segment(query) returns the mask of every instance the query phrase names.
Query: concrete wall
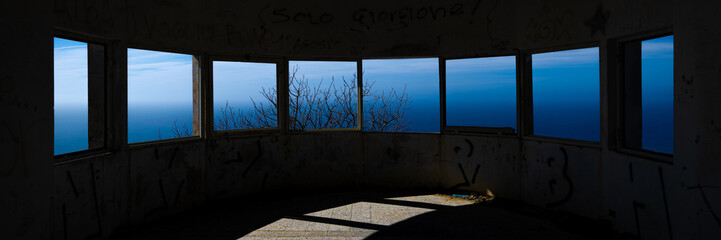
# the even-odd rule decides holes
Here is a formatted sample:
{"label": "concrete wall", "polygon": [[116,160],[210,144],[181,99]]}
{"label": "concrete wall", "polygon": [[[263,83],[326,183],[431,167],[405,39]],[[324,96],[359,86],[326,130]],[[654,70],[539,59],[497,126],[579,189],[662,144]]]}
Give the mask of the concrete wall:
{"label": "concrete wall", "polygon": [[37,1],[15,2],[11,3],[4,1],[0,4],[0,24],[2,56],[0,60],[0,135],[0,190],[0,235],[7,239],[48,239],[51,233],[45,229],[52,223],[48,217],[50,213],[52,180],[48,177],[52,172],[53,146],[52,132],[53,128],[53,89],[52,35],[53,20],[43,16],[52,16],[52,8],[49,3]]}
{"label": "concrete wall", "polygon": [[[721,4],[704,1],[661,0],[657,1],[493,1],[471,0],[447,1],[358,1],[354,2],[316,1],[118,1],[62,0],[53,2],[30,2],[1,8],[2,31],[14,37],[0,38],[5,53],[0,74],[0,105],[4,114],[0,119],[1,152],[0,171],[0,235],[15,239],[81,239],[108,236],[124,226],[139,224],[212,200],[243,194],[305,190],[342,189],[360,187],[490,190],[498,197],[520,200],[547,208],[610,221],[617,230],[649,239],[718,239],[721,235],[721,114],[721,47],[721,18],[715,11]],[[274,133],[243,136],[208,135],[203,138],[130,147],[125,144],[125,46],[177,51],[202,55],[227,55],[278,58],[313,58],[352,59],[379,57],[458,57],[526,53],[538,50],[559,49],[592,43],[601,47],[601,142],[590,143],[524,136],[499,136],[472,134],[403,134],[346,132]],[[626,154],[616,148],[616,76],[614,44],[619,39],[658,31],[673,30],[675,40],[674,157],[670,163],[658,157]],[[59,31],[109,43],[111,65],[108,96],[109,116],[108,147],[93,154],[55,161],[52,155],[52,66],[51,43],[53,26]]]}

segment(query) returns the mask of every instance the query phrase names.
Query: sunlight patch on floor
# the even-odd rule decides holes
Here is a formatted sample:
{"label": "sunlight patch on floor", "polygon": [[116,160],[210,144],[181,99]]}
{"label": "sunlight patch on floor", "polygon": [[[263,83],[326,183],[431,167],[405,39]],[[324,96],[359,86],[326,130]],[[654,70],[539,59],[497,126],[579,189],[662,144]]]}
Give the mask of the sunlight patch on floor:
{"label": "sunlight patch on floor", "polygon": [[365,202],[359,202],[325,210],[307,214],[305,215],[309,216],[320,217],[333,219],[346,220],[357,222],[389,226],[393,224],[421,214],[433,211],[433,209],[422,208],[379,203]]}
{"label": "sunlight patch on floor", "polygon": [[[434,211],[433,207],[453,207],[473,204],[473,201],[460,198],[454,198],[442,195],[422,195],[418,196],[411,196],[387,198],[380,203],[363,201],[314,212],[295,217],[291,216],[280,219],[248,234],[240,239],[274,239],[278,238],[289,239],[362,239],[369,236],[383,228],[422,214]],[[421,204],[430,208],[417,207]]]}
{"label": "sunlight patch on floor", "polygon": [[277,239],[279,238],[288,239],[362,239],[371,235],[378,231],[376,230],[352,227],[340,225],[293,219],[283,218],[254,231],[239,239],[246,240],[271,239]]}

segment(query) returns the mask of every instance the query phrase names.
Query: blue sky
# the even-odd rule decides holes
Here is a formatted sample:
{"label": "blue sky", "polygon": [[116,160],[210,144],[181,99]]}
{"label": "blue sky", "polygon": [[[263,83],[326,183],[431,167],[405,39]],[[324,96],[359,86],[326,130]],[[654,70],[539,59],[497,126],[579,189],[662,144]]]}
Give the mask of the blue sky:
{"label": "blue sky", "polygon": [[241,62],[213,61],[213,93],[214,105],[216,109],[220,106],[224,106],[227,101],[230,106],[248,106],[252,104],[251,98],[257,102],[267,102],[259,92],[264,88],[269,89],[276,87],[276,64],[272,63],[255,63]]}
{"label": "blue sky", "polygon": [[192,107],[192,55],[171,53],[136,49],[128,49],[128,101],[129,107],[140,105],[185,105],[190,104]]}
{"label": "blue sky", "polygon": [[58,38],[54,38],[55,45],[54,52],[54,70],[55,94],[54,98],[56,107],[83,107],[87,108],[87,81],[88,76],[87,63],[87,44]]}
{"label": "blue sky", "polygon": [[[599,69],[598,47],[533,55],[533,94],[537,135],[563,137],[595,141],[599,140]],[[130,128],[130,134],[138,134],[166,125],[169,118],[175,118],[187,123],[192,122],[192,55],[133,49],[128,49],[128,91],[129,125],[147,125],[151,127]],[[503,127],[516,127],[515,56],[447,60],[448,125]],[[374,91],[400,90],[405,89],[411,101],[408,116],[412,122],[411,132],[439,132],[438,58],[421,59],[363,60],[364,83],[375,82]],[[669,115],[672,123],[673,77],[673,37],[668,37],[643,42],[643,90],[644,123],[652,128],[643,130],[648,133],[657,132],[668,125]],[[262,98],[259,93],[261,87],[270,88],[275,87],[275,64],[214,61],[214,106],[225,104],[225,100],[240,106],[248,106],[251,97],[257,100]],[[87,111],[87,46],[83,43],[55,38],[55,101],[56,113],[69,112],[71,108]],[[324,84],[329,84],[330,76],[351,78],[356,72],[356,62],[329,62],[291,61],[290,67],[300,66],[298,74],[305,76],[313,84],[323,79]],[[137,141],[153,140],[166,132],[154,130]],[[666,125],[654,128],[653,119],[665,118]],[[68,122],[67,116],[56,115],[56,119]],[[56,136],[64,128],[56,126]],[[156,124],[148,124],[149,121],[160,121]]]}

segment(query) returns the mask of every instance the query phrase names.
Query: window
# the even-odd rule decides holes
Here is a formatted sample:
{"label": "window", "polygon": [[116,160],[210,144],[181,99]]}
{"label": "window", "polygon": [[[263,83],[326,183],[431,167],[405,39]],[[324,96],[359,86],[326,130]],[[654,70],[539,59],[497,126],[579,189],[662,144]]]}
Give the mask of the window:
{"label": "window", "polygon": [[357,62],[326,61],[290,61],[289,66],[289,124],[291,130],[337,129],[350,128],[357,128],[357,119],[358,99],[356,74],[357,70]]}
{"label": "window", "polygon": [[592,141],[599,141],[600,137],[599,62],[599,48],[590,48],[553,52],[536,54],[532,54],[533,123],[534,135]]}
{"label": "window", "polygon": [[624,142],[626,147],[668,154],[673,154],[673,35],[641,41],[634,41],[626,43],[624,47],[624,85],[625,89],[624,100],[624,131],[625,135]]}
{"label": "window", "polygon": [[261,128],[277,128],[277,102],[276,79],[276,64],[270,63],[234,62],[224,61],[213,61],[213,92],[214,130],[254,129]]}
{"label": "window", "polygon": [[189,55],[136,49],[128,49],[128,139],[128,143],[133,143],[198,135],[197,121],[194,117],[194,107],[198,107],[194,100],[194,91],[193,68],[193,56]]}
{"label": "window", "polygon": [[516,69],[515,56],[446,60],[446,120],[448,126],[462,126],[508,128],[512,134],[516,126]]}
{"label": "window", "polygon": [[439,69],[437,57],[420,59],[370,60],[363,60],[363,111],[364,131],[377,132],[440,132]]}
{"label": "window", "polygon": [[104,112],[104,87],[105,77],[104,46],[98,44],[74,41],[60,38],[54,38],[54,155],[104,147],[104,131],[105,127]]}

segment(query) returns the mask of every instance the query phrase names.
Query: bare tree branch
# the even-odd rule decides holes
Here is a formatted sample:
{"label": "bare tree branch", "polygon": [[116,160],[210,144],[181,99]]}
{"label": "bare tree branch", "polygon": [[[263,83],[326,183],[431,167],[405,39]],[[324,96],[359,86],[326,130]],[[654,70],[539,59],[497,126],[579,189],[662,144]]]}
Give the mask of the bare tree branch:
{"label": "bare tree branch", "polygon": [[[347,128],[355,128],[357,123],[358,103],[356,73],[349,80],[342,76],[337,86],[335,77],[331,77],[328,87],[323,87],[323,78],[315,85],[311,85],[306,77],[298,75],[299,66],[295,65],[292,70],[288,80],[289,96],[289,123],[292,130]],[[410,106],[410,100],[405,88],[400,93],[393,88],[378,92],[373,89],[375,81],[367,81],[362,90],[364,105],[364,131],[379,132],[399,132],[408,130],[410,123],[406,118],[406,111]],[[225,106],[218,109],[214,126],[216,130],[250,129],[276,127],[278,103],[276,88],[261,88],[260,93],[263,100],[257,101],[250,97],[253,107],[246,111],[235,110],[226,100]],[[190,136],[190,132],[184,123],[180,128],[175,120],[172,134],[176,137]]]}

